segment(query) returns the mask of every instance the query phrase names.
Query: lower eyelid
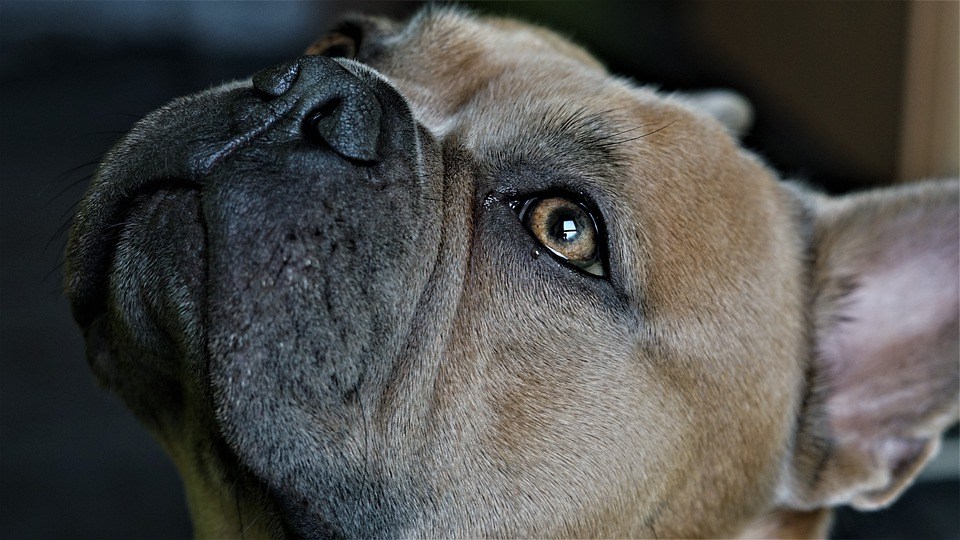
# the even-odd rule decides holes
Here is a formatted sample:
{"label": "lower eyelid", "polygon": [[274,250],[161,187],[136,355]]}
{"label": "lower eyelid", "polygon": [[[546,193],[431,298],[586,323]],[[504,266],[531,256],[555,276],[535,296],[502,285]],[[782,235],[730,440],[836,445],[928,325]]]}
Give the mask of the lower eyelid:
{"label": "lower eyelid", "polygon": [[579,267],[586,272],[599,277],[606,277],[607,273],[603,266],[602,262],[594,260],[590,265]]}

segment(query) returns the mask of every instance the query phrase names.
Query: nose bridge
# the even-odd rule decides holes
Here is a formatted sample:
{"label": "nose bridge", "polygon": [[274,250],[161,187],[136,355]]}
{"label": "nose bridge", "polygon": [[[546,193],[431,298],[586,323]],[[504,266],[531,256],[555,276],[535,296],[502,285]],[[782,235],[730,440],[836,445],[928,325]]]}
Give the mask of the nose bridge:
{"label": "nose bridge", "polygon": [[372,86],[330,58],[319,56],[305,56],[296,60],[266,69],[253,77],[253,88],[266,101],[283,100],[294,102],[285,116],[289,120],[297,122],[304,138],[319,145],[325,145],[342,157],[353,161],[364,162],[376,162],[381,159],[380,144],[382,127],[383,106]]}

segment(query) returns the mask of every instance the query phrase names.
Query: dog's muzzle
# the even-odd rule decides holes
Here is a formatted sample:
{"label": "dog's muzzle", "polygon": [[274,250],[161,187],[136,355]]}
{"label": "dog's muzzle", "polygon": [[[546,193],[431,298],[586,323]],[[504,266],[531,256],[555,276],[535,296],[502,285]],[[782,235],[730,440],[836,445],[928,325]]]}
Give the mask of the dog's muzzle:
{"label": "dog's muzzle", "polygon": [[259,476],[297,534],[367,536],[384,533],[399,518],[390,486],[345,448],[358,443],[366,416],[362,403],[374,400],[408,340],[414,313],[437,259],[441,190],[439,153],[430,136],[416,124],[404,99],[374,71],[353,62],[310,56],[260,72],[250,83],[235,83],[174,101],[138,122],[103,161],[77,216],[68,248],[67,288],[76,319],[85,330],[89,358],[98,377],[121,396],[142,419],[160,431],[183,416],[185,408],[214,411],[208,420],[245,468]]}

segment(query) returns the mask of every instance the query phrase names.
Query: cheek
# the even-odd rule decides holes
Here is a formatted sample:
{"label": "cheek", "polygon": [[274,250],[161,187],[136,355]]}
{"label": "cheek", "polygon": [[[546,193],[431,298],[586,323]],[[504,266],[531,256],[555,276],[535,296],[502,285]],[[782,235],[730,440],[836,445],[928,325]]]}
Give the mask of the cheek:
{"label": "cheek", "polygon": [[631,478],[649,466],[663,473],[666,467],[658,456],[672,453],[684,438],[684,427],[674,419],[687,416],[681,396],[661,372],[661,363],[653,362],[642,319],[607,282],[567,267],[548,255],[532,256],[539,246],[508,209],[499,217],[491,210],[478,227],[460,320],[477,346],[476,361],[482,388],[476,389],[489,413],[489,425],[477,429],[489,438],[488,444],[504,462],[516,463],[518,476],[538,476],[545,485],[564,478],[575,484],[597,474],[617,485],[628,471]]}
{"label": "cheek", "polygon": [[[487,393],[494,420],[492,441],[506,454],[518,455],[542,453],[563,456],[564,466],[582,458],[588,471],[612,465],[618,468],[642,465],[637,459],[649,460],[669,449],[673,439],[682,438],[682,424],[671,420],[683,407],[666,382],[658,379],[651,363],[624,339],[616,327],[595,328],[598,321],[582,320],[579,325],[558,323],[560,331],[522,335],[496,342],[497,337],[487,336],[496,345],[489,350],[486,366]],[[608,459],[616,464],[591,463]],[[564,475],[568,471],[552,471]]]}
{"label": "cheek", "polygon": [[[580,521],[594,518],[607,524],[623,519],[643,520],[649,512],[667,500],[694,458],[683,450],[689,437],[685,407],[637,338],[641,333],[603,307],[591,303],[590,298],[558,289],[547,290],[519,284],[489,292],[498,307],[477,315],[484,323],[476,328],[480,343],[487,344],[481,355],[484,404],[489,424],[479,429],[487,455],[496,464],[494,489],[515,489],[529,494],[542,505],[550,505],[554,515],[565,515]],[[566,495],[558,500],[557,491]]]}

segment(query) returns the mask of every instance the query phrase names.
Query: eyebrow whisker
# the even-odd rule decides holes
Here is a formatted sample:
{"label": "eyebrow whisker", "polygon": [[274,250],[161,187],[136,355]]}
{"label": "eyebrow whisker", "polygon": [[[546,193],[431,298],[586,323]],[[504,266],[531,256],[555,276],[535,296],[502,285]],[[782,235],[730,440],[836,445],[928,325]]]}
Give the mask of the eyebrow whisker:
{"label": "eyebrow whisker", "polygon": [[[595,140],[599,142],[608,140],[643,128],[650,126],[654,124],[643,124],[631,128],[607,135],[601,137],[597,137]],[[612,141],[616,143],[620,141]]]}
{"label": "eyebrow whisker", "polygon": [[638,136],[626,139],[610,141],[603,144],[612,146],[634,141],[638,140],[661,131],[676,123],[677,120],[674,120],[658,128]]}

